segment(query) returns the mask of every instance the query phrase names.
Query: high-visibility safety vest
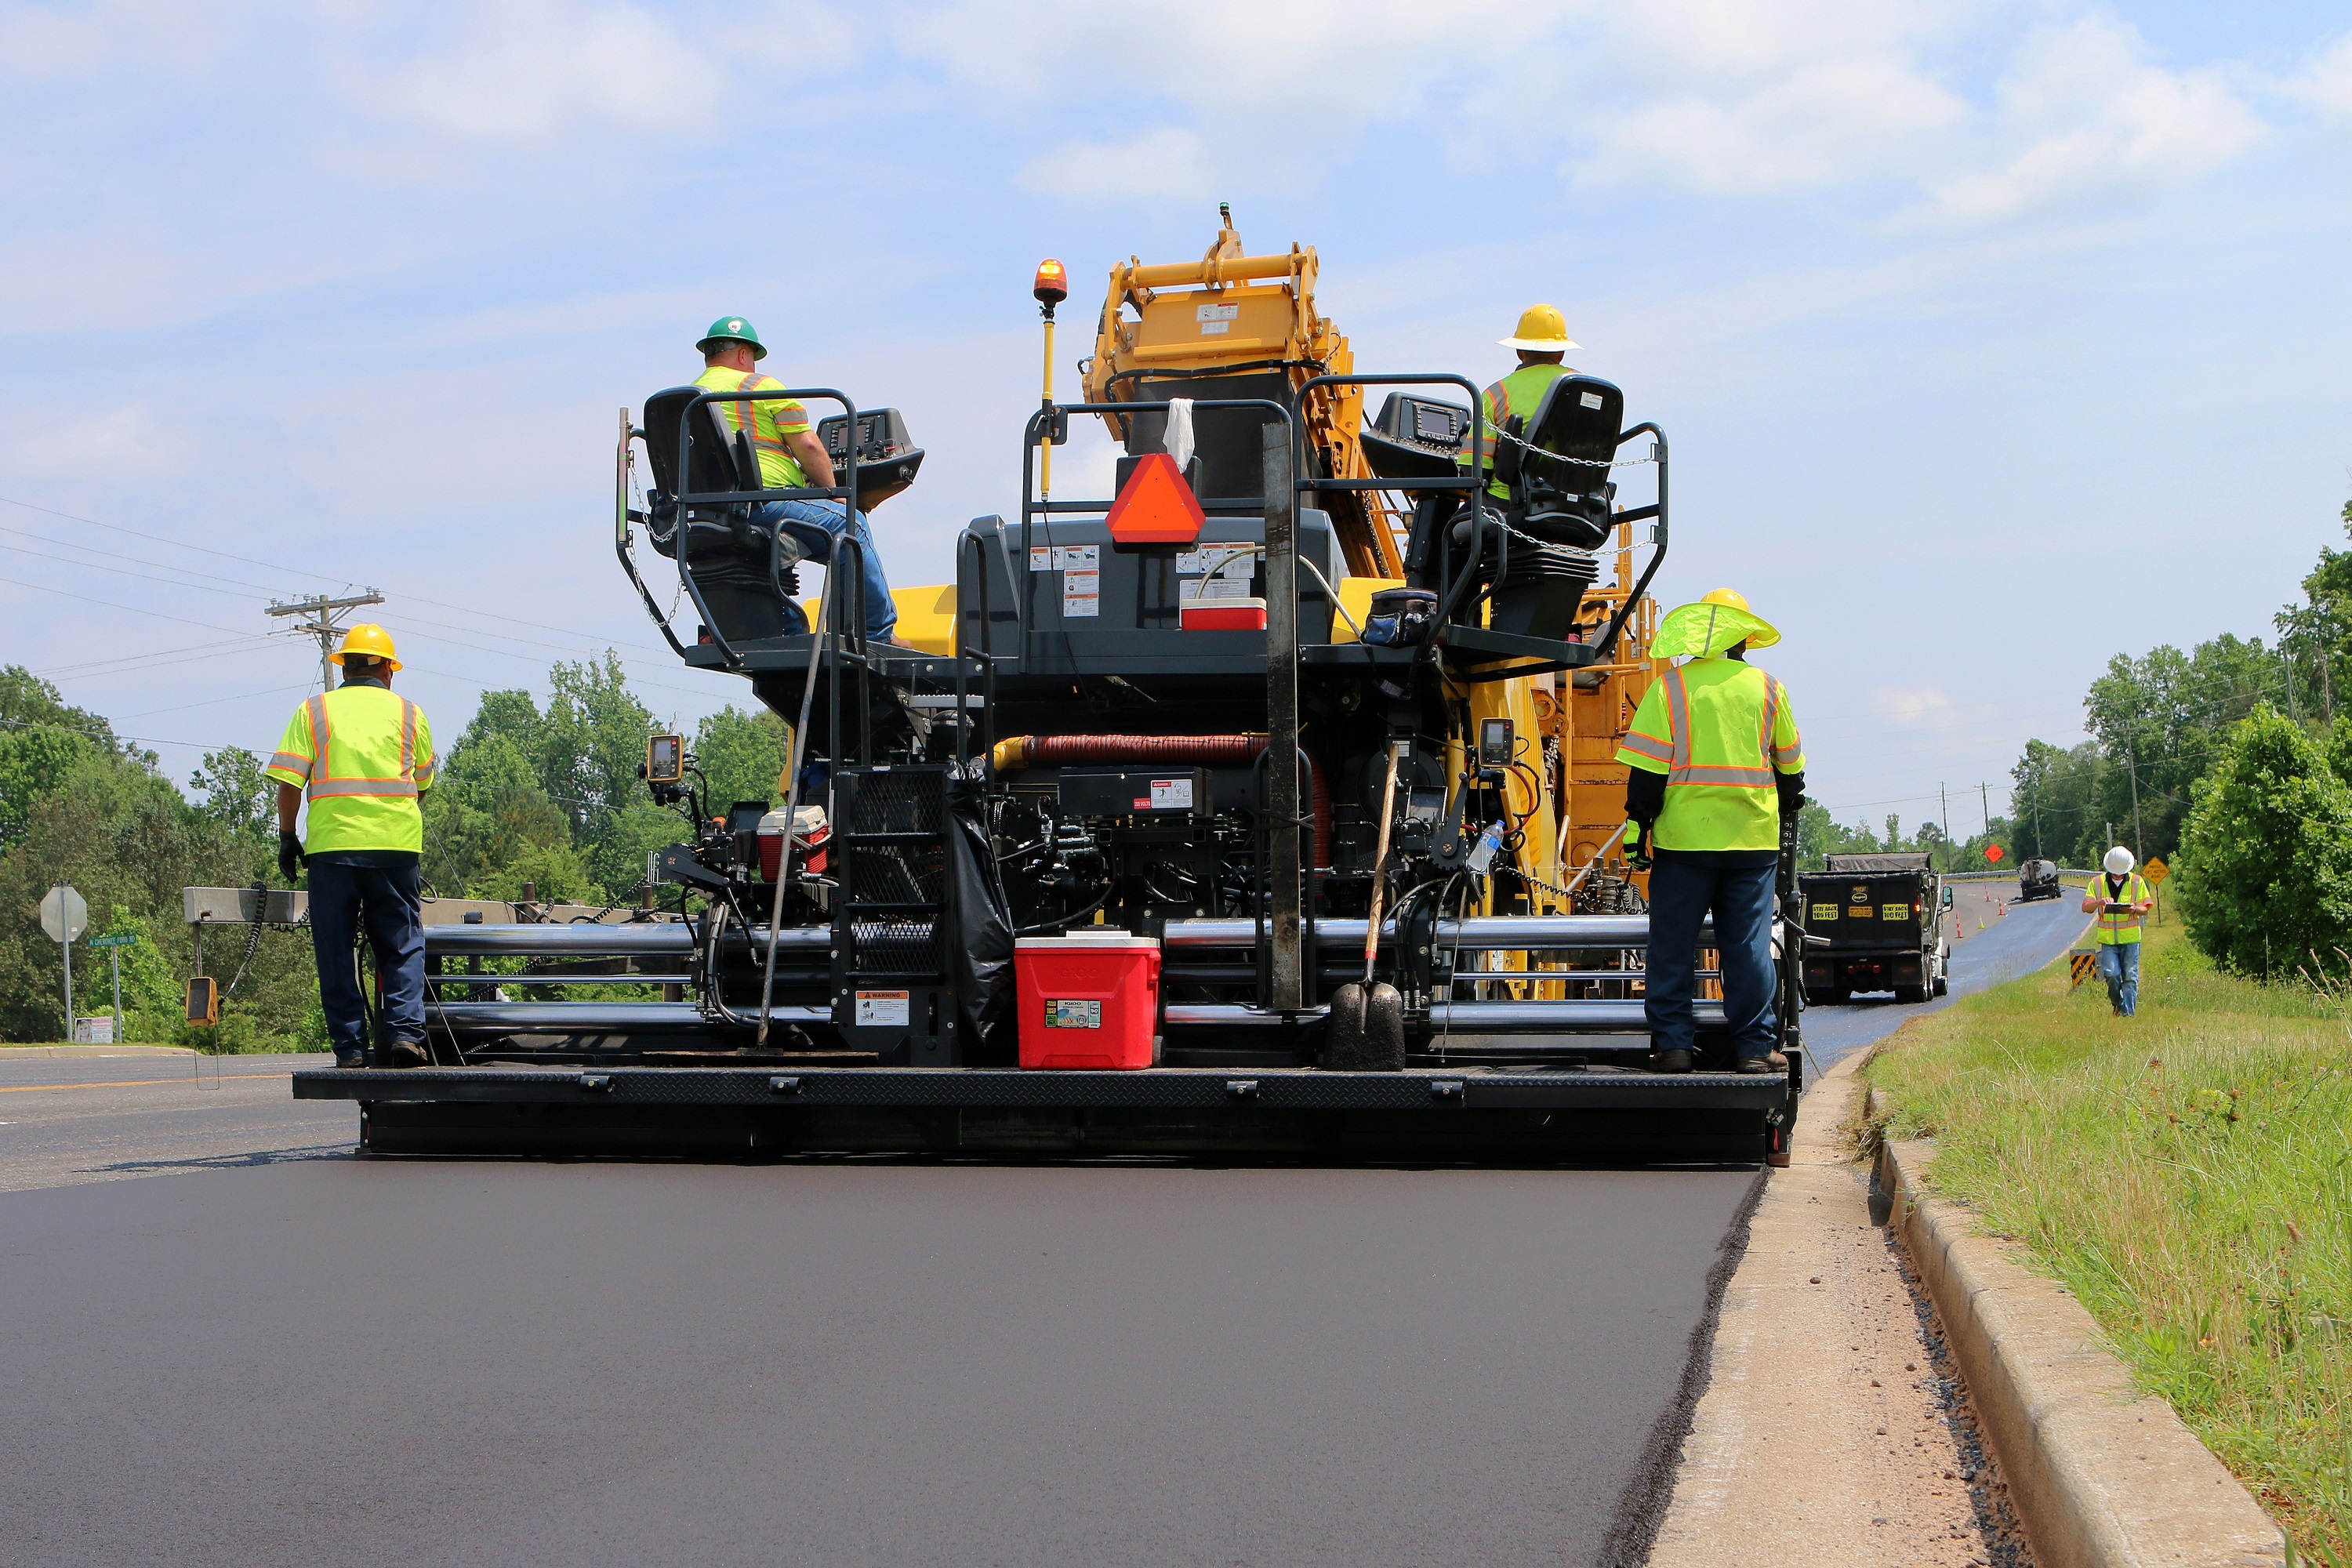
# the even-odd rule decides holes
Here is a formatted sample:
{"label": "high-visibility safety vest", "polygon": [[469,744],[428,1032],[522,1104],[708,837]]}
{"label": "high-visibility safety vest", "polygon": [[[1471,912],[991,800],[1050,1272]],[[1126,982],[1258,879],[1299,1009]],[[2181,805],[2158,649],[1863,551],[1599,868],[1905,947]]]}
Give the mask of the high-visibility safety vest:
{"label": "high-visibility safety vest", "polygon": [[2100,900],[2101,907],[2094,921],[2094,942],[2100,946],[2141,942],[2146,916],[2138,913],[2109,913],[2104,906],[2108,902],[2134,904],[2152,901],[2153,894],[2146,881],[2137,870],[2125,876],[2121,893],[2111,893],[2108,873],[2095,871],[2085,890]]}
{"label": "high-visibility safety vest", "polygon": [[[1495,432],[1515,416],[1531,421],[1540,407],[1545,391],[1559,378],[1574,374],[1563,364],[1523,364],[1486,389],[1482,397],[1486,428],[1474,451],[1480,468],[1492,469],[1497,441]],[[1473,445],[1467,442],[1457,458],[1457,466],[1468,467],[1474,459]],[[1498,498],[1507,498],[1508,489],[1498,481],[1488,485],[1489,492]]]}
{"label": "high-visibility safety vest", "polygon": [[[810,480],[782,437],[811,429],[804,406],[796,401],[772,398],[748,403],[730,403],[716,405],[730,431],[742,431],[747,416],[750,421],[750,436],[764,489],[805,488]],[[758,373],[746,373],[712,365],[693,384],[698,388],[721,392],[782,390],[784,383]]]}
{"label": "high-visibility safety vest", "polygon": [[436,763],[428,724],[419,706],[379,685],[348,684],[306,701],[294,714],[266,773],[273,780],[304,788],[310,804],[305,848],[309,854],[364,850],[422,851],[420,795],[435,783]]}
{"label": "high-visibility safety vest", "polygon": [[1661,849],[1691,851],[1778,849],[1780,826],[1775,773],[1797,773],[1805,767],[1799,730],[1784,687],[1767,672],[1729,658],[1699,658],[1670,669],[1647,690],[1616,756],[1618,763],[1667,775],[1664,804],[1652,830],[1652,843]]}

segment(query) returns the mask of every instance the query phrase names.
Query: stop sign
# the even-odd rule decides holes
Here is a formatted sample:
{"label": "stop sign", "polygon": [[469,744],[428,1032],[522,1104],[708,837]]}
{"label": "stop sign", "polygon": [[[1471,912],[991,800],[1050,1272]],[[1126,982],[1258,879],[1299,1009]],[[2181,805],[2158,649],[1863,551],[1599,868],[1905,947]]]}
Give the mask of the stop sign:
{"label": "stop sign", "polygon": [[1984,854],[1988,861],[1996,863],[2003,858],[2004,851],[1998,843],[1988,845]]}

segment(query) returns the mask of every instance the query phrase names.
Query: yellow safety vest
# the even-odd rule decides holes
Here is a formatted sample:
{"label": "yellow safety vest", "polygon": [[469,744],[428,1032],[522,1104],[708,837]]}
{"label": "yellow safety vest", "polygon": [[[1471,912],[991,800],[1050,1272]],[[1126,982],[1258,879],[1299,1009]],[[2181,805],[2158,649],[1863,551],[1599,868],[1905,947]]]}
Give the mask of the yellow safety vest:
{"label": "yellow safety vest", "polygon": [[436,763],[428,723],[417,705],[378,685],[348,684],[306,701],[294,714],[266,773],[273,780],[305,788],[310,805],[305,849],[310,854],[365,850],[422,851],[420,795],[435,783]]}
{"label": "yellow safety vest", "polygon": [[[730,431],[741,431],[749,410],[750,436],[764,489],[806,488],[810,480],[782,437],[811,429],[803,405],[788,399],[765,399],[749,403],[730,403],[716,405]],[[782,390],[784,383],[756,372],[748,374],[719,366],[709,367],[694,384],[702,389],[722,392]]]}
{"label": "yellow safety vest", "polygon": [[[1484,434],[1475,445],[1475,455],[1481,468],[1492,469],[1497,441],[1495,432],[1515,416],[1531,421],[1541,405],[1544,392],[1557,380],[1573,373],[1563,364],[1538,363],[1522,365],[1486,389],[1482,397],[1486,424]],[[1475,453],[1467,442],[1457,458],[1457,466],[1468,467]],[[1507,499],[1508,488],[1498,481],[1490,484],[1487,490],[1496,498]]]}
{"label": "yellow safety vest", "polygon": [[1734,659],[1701,657],[1669,670],[1648,689],[1615,758],[1621,763],[1667,775],[1666,799],[1651,834],[1654,846],[1668,850],[1704,851],[1778,849],[1780,837],[1776,773],[1797,773],[1805,766],[1800,736],[1784,687],[1766,672]]}
{"label": "yellow safety vest", "polygon": [[2152,900],[2152,894],[2147,882],[2137,870],[2126,876],[2121,894],[2110,899],[2108,874],[2102,870],[2094,873],[2086,890],[2100,901],[2101,907],[2095,919],[2094,940],[2098,946],[2141,942],[2146,917],[2138,913],[2111,914],[2103,907],[2109,901],[2135,904]]}

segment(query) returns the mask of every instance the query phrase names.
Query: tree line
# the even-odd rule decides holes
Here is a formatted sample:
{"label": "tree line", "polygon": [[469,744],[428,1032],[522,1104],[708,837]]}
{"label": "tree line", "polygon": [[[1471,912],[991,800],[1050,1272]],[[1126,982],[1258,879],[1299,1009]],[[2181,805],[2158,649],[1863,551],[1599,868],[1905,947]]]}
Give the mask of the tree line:
{"label": "tree line", "polygon": [[[2318,970],[2341,975],[2352,958],[2352,709],[2337,713],[2334,668],[2352,656],[2352,549],[2323,548],[2295,602],[2276,612],[2272,642],[2224,634],[2183,651],[2168,644],[2137,658],[2118,653],[2084,699],[2089,740],[2067,749],[2032,740],[2014,769],[2011,830],[2020,852],[2089,867],[2115,842],[2133,847],[2140,858],[2164,858],[2179,875],[2179,904],[2194,942],[2230,970],[2260,977]],[[2340,513],[2352,538],[2352,501]]]}
{"label": "tree line", "polygon": [[[195,935],[184,918],[183,888],[277,882],[275,784],[262,774],[268,752],[239,747],[207,752],[183,787],[167,775],[155,753],[119,739],[106,718],[65,702],[54,686],[13,665],[0,671],[0,1040],[30,1041],[61,1037],[64,997],[58,948],[38,924],[37,903],[51,886],[71,884],[90,907],[89,935],[126,933],[141,940],[121,950],[125,1039],[233,1050],[323,1048],[324,1034],[308,931],[265,931],[244,964],[249,927],[213,927],[204,934],[204,966],[225,985],[244,968],[216,1028],[193,1029],[184,1023],[183,988],[196,968]],[[430,896],[516,899],[529,887],[541,898],[612,906],[636,902],[645,886],[647,855],[685,837],[678,816],[652,804],[638,776],[647,735],[665,727],[631,690],[616,656],[553,666],[544,704],[522,689],[488,691],[463,730],[439,731],[440,782],[425,798],[424,882]],[[701,721],[693,742],[715,805],[775,796],[787,729],[775,714],[727,708]],[[100,1016],[111,1011],[109,971],[82,939],[74,957],[76,1014]]]}

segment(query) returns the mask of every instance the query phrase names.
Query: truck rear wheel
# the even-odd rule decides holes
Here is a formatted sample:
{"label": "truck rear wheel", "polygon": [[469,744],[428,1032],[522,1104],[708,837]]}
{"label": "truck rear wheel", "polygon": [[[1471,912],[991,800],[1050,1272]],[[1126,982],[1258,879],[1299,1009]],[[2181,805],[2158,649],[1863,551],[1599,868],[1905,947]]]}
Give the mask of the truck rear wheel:
{"label": "truck rear wheel", "polygon": [[1916,984],[1898,984],[1894,987],[1894,1000],[1899,1005],[1909,1005],[1921,1003],[1927,999],[1927,992],[1926,986]]}
{"label": "truck rear wheel", "polygon": [[1939,973],[1933,981],[1931,994],[1934,997],[1943,997],[1948,994],[1948,977]]}

